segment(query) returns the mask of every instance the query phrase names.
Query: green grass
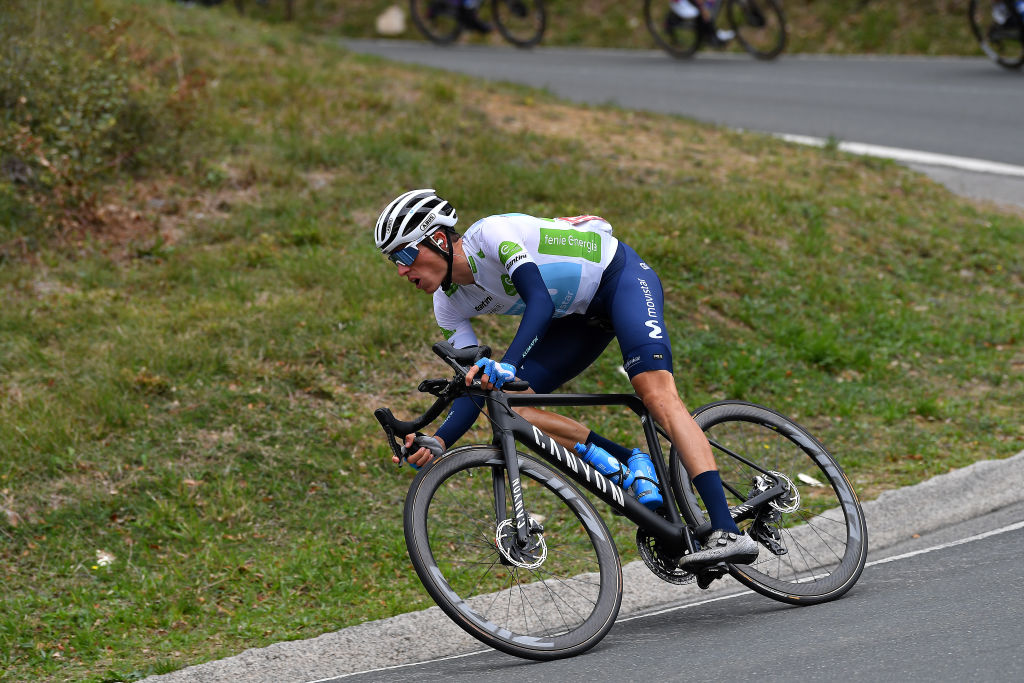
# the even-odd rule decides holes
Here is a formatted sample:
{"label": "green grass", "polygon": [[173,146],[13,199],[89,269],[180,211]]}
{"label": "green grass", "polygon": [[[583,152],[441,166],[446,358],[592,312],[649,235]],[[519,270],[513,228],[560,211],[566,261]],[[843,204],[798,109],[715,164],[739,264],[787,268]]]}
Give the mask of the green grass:
{"label": "green grass", "polygon": [[[400,513],[409,470],[395,470],[371,410],[385,404],[406,418],[430,403],[411,389],[420,378],[446,374],[427,347],[439,338],[427,298],[412,291],[373,250],[369,232],[380,208],[402,189],[434,185],[459,208],[463,227],[484,214],[515,210],[550,216],[598,212],[659,271],[664,282],[680,389],[689,407],[727,396],[761,402],[799,419],[831,448],[865,498],[986,458],[1006,457],[1021,450],[1024,437],[1015,409],[1022,402],[1022,214],[964,200],[904,167],[696,124],[679,118],[568,104],[541,92],[405,67],[351,54],[298,30],[158,1],[101,0],[96,7],[132,19],[137,41],[181,58],[186,74],[203,74],[193,140],[172,165],[120,169],[95,184],[97,220],[53,235],[20,212],[50,210],[7,176],[0,177],[5,234],[24,237],[0,263],[0,680],[126,680],[430,606],[405,554]],[[571,390],[627,390],[614,347]],[[637,426],[612,409],[587,414],[588,423],[626,442],[638,438]],[[514,320],[485,320],[478,330],[499,349],[512,335]],[[628,530],[613,520],[625,559],[634,557]]]}
{"label": "green grass", "polygon": [[[787,53],[964,55],[980,56],[981,52],[969,28],[966,3],[959,0],[922,0],[910,3],[895,3],[871,0],[785,0],[782,4],[788,31]],[[642,2],[624,3],[613,0],[546,0],[548,26],[544,38],[544,45],[561,45],[652,49],[656,47],[644,24]],[[396,5],[408,13],[408,2],[381,0],[294,0],[296,24],[308,31],[351,37],[377,37],[374,20],[389,6]],[[272,1],[262,8],[250,2],[249,15],[266,21],[284,22],[284,2]],[[411,21],[407,21],[403,39],[422,39]],[[483,38],[465,35],[461,40],[501,43],[500,35]],[[229,15],[235,11],[226,5],[222,10]],[[483,13],[489,13],[487,2]]]}

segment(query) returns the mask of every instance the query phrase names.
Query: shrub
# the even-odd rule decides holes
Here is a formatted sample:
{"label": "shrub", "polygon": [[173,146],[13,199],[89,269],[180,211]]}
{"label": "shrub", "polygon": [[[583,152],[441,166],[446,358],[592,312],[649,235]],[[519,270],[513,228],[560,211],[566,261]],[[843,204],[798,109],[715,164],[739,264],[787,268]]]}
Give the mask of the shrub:
{"label": "shrub", "polygon": [[180,158],[183,140],[195,118],[205,82],[200,72],[185,73],[167,30],[153,24],[129,4],[115,0],[77,3],[66,0],[6,0],[0,19],[0,257],[17,243],[21,248],[44,241],[57,232],[85,228],[95,221],[96,198],[105,183],[123,175],[137,175],[149,168],[174,166]]}

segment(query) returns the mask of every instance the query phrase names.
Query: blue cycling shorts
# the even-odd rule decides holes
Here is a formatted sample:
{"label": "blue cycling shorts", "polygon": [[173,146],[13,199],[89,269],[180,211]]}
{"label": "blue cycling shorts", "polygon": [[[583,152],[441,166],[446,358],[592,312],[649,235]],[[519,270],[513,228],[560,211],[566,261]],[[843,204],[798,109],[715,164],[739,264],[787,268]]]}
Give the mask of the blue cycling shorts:
{"label": "blue cycling shorts", "polygon": [[555,318],[521,365],[519,376],[527,380],[536,393],[550,393],[582,372],[595,362],[613,338],[618,339],[625,370],[630,378],[645,371],[673,369],[671,347],[663,315],[664,303],[663,291],[659,277],[629,246],[620,241],[616,254],[603,275],[600,286],[586,313]]}

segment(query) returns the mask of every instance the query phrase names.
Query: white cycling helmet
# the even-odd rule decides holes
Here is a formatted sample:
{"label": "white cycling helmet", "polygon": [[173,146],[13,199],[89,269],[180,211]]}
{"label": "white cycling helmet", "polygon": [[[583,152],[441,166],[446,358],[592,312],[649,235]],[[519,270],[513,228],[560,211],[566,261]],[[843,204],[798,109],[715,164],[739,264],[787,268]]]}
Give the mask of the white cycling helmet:
{"label": "white cycling helmet", "polygon": [[407,192],[394,199],[380,214],[375,227],[375,239],[377,247],[386,255],[401,249],[407,245],[418,243],[426,236],[441,228],[450,228],[456,225],[457,219],[456,211],[448,202],[436,195],[434,189],[419,189]]}

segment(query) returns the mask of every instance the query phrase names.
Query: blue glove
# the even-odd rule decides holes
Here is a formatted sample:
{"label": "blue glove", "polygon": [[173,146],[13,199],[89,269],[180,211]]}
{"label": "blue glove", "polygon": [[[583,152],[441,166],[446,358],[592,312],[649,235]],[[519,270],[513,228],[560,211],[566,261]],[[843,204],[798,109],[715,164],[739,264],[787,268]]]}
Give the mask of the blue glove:
{"label": "blue glove", "polygon": [[500,388],[505,382],[514,380],[515,376],[516,368],[510,364],[497,361],[485,357],[476,362],[475,365],[483,370],[482,374],[487,375],[491,382],[496,388]]}

